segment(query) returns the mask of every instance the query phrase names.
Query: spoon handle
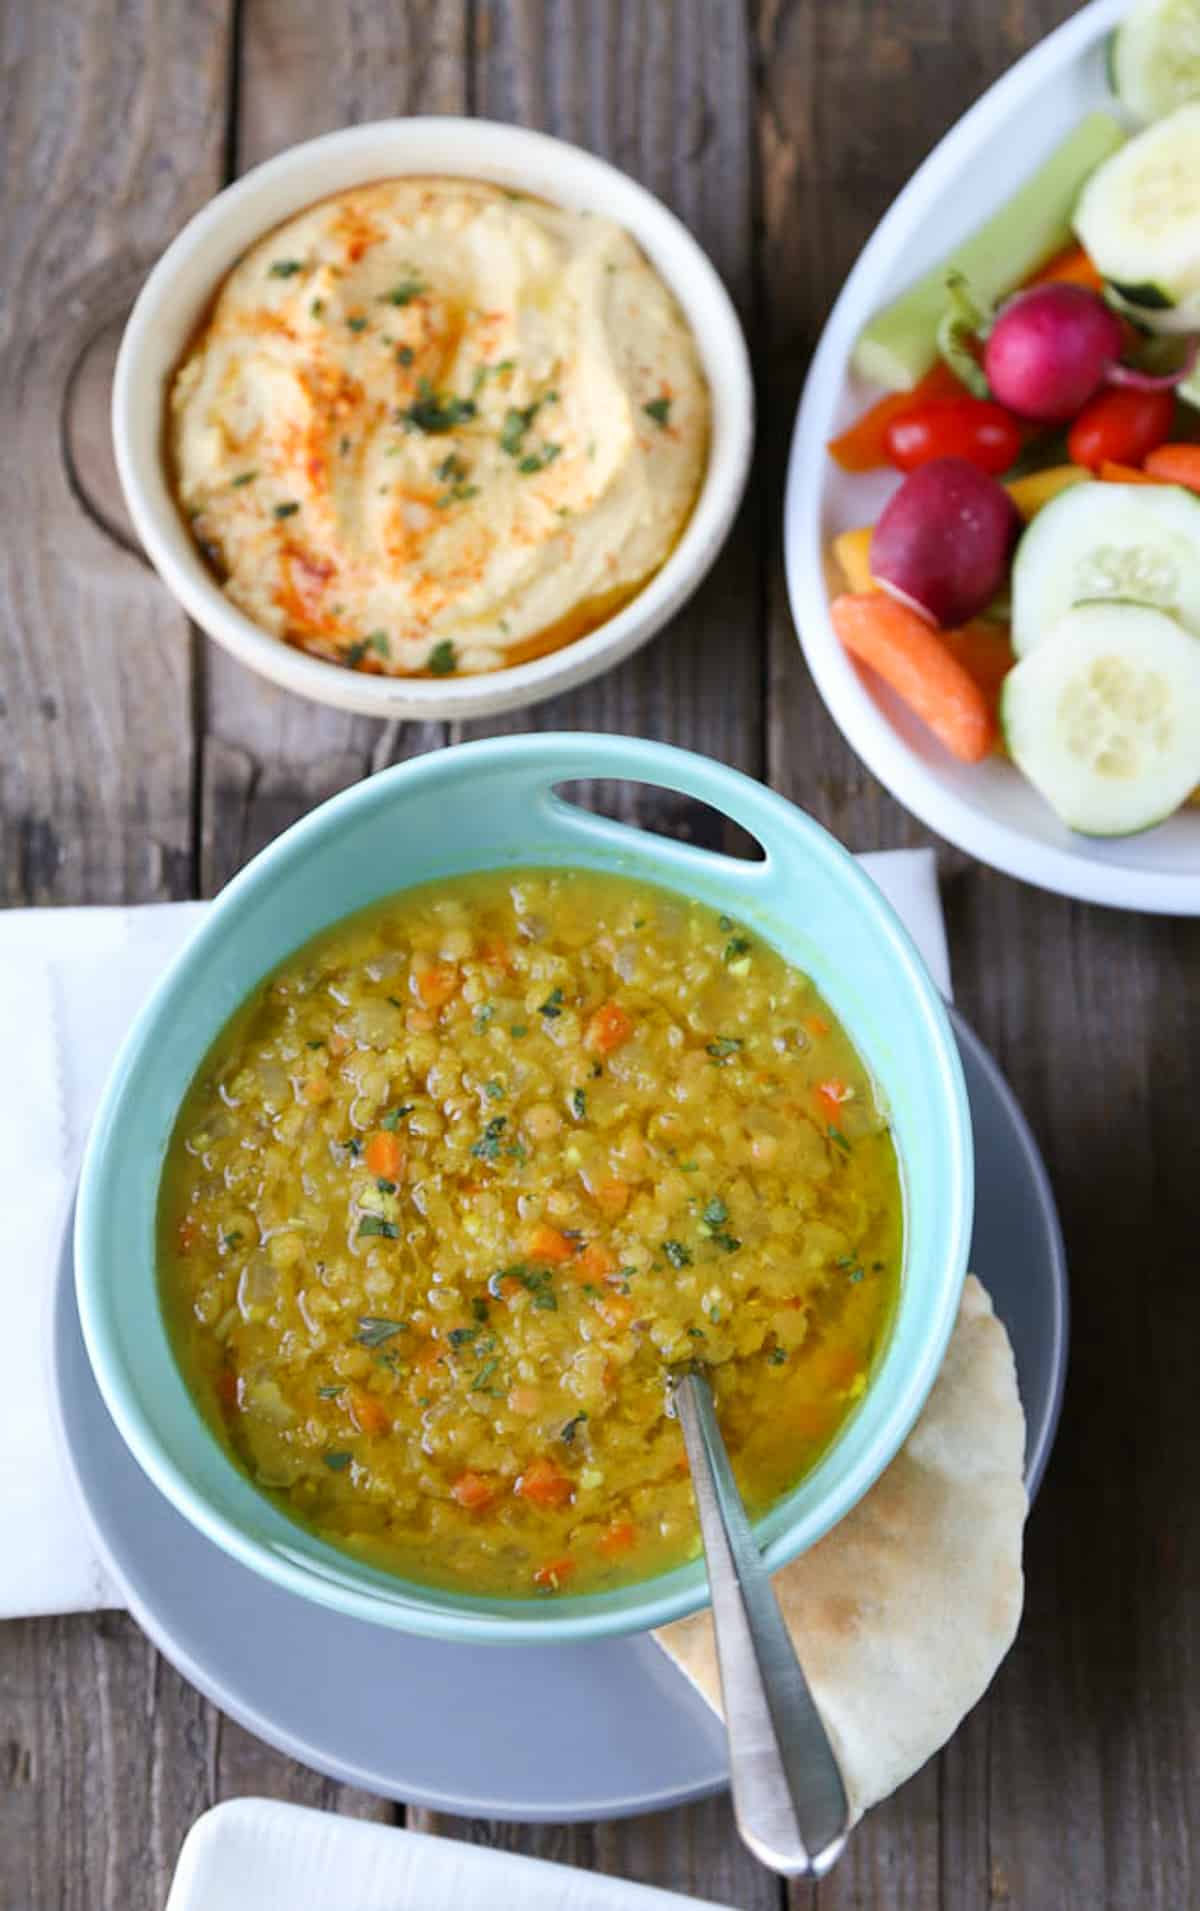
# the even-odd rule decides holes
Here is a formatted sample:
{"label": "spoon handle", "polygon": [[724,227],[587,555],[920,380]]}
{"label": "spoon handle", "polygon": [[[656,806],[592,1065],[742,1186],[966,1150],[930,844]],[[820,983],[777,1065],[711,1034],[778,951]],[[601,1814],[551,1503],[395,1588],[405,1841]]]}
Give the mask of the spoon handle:
{"label": "spoon handle", "polygon": [[741,1837],[764,1864],[784,1875],[823,1876],[841,1853],[848,1830],[849,1809],[841,1774],[756,1545],[716,1419],[710,1386],[702,1375],[693,1371],[677,1378],[674,1397],[687,1449],[707,1565],[730,1755],[733,1804]]}

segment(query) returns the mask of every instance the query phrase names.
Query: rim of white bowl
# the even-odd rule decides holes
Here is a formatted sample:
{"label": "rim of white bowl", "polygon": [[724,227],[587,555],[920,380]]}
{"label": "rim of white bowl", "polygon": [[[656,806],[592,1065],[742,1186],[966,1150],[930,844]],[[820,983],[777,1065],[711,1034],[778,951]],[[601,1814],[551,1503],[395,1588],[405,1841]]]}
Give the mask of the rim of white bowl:
{"label": "rim of white bowl", "polygon": [[[754,439],[754,394],[748,349],[736,309],[715,267],[681,220],[646,188],[602,158],[550,135],[483,119],[427,116],[365,123],[292,146],[244,175],[206,204],[176,236],[146,279],[126,326],[115,370],[112,421],[118,471],[135,529],[155,570],[192,619],[245,665],[283,687],[326,704],[387,718],[452,719],[506,712],[575,686],[630,655],[673,615],[698,586],[723,546],[745,491]],[[711,405],[709,460],[699,496],[679,542],[642,591],[597,630],[543,657],[490,673],[447,680],[364,676],[307,655],[267,633],[229,601],[203,565],[171,494],[162,457],[162,414],[166,385],[190,330],[239,254],[287,218],[332,194],[372,180],[422,174],[480,179],[612,217],[630,233],[673,292],[693,332],[709,384]]]}
{"label": "rim of white bowl", "polygon": [[1005,874],[1077,900],[1144,912],[1183,915],[1200,914],[1200,875],[1109,863],[1083,850],[1040,842],[952,790],[914,752],[870,694],[831,631],[821,521],[826,476],[824,447],[852,346],[864,316],[864,295],[900,255],[910,230],[922,216],[931,216],[974,147],[998,130],[1044,80],[1084,55],[1127,12],[1127,0],[1095,0],[1024,55],[959,119],[905,185],[864,246],[833,307],[807,375],[792,437],[784,511],[785,562],[789,596],[798,639],[821,697],[852,749],[905,808],[940,836]]}

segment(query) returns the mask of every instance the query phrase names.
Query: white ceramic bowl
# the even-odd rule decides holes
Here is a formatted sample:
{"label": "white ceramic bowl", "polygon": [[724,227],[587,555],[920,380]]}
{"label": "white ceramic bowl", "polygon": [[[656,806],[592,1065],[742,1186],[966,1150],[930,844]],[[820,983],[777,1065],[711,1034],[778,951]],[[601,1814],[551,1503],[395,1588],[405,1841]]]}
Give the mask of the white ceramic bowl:
{"label": "white ceramic bowl", "polygon": [[1188,809],[1140,836],[1103,840],[1073,834],[1013,766],[997,756],[979,765],[958,764],[888,690],[855,667],[835,637],[829,617],[830,595],[841,586],[826,559],[830,539],[843,529],[873,522],[897,479],[889,474],[848,475],[825,453],[824,445],[880,394],[856,377],[849,362],[854,341],[867,319],[990,214],[1088,111],[1113,105],[1105,70],[1106,36],[1128,8],[1128,0],[1094,0],[1025,57],[971,108],[917,171],[863,250],[830,316],[808,376],[793,438],[784,525],[789,594],[800,640],[817,687],[850,745],[905,807],[948,840],[1002,871],[1070,897],[1131,909],[1186,915],[1200,914],[1200,810]]}
{"label": "white ceramic bowl", "polygon": [[[483,120],[430,117],[364,124],[298,145],[258,167],[213,199],[176,237],[145,283],[126,327],[114,377],[113,428],[118,469],[134,524],[152,564],[192,618],[243,663],[286,688],[322,702],[386,718],[465,719],[515,709],[579,684],[631,654],[680,608],[712,564],[730,528],[745,487],[753,441],[753,391],[746,343],[733,304],[710,261],[678,219],[635,181],[592,154],[543,134]],[[320,199],[366,182],[421,173],[481,179],[609,216],[629,231],[672,290],[693,331],[711,391],[712,425],[708,471],[685,533],[661,569],[629,604],[591,634],[541,658],[489,674],[432,680],[361,675],[302,653],[265,632],[227,599],[199,556],[169,490],[162,454],[164,400],[168,381],[209,300],[240,254],[272,228]]]}

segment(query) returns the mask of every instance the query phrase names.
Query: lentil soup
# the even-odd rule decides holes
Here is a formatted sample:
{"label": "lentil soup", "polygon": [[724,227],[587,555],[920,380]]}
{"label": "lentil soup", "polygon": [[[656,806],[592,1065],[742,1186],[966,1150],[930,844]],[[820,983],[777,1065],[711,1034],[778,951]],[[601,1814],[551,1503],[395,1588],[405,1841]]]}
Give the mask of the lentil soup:
{"label": "lentil soup", "polygon": [[699,1549],[681,1434],[667,1407],[665,1367],[695,1358],[710,1365],[721,1423],[750,1512],[762,1513],[813,1466],[854,1407],[888,1332],[900,1281],[902,1206],[895,1148],[862,1062],[810,980],[744,926],[676,893],[590,870],[505,870],[407,891],[334,928],[286,961],[219,1037],[188,1094],[167,1151],[160,1204],[160,1288],[177,1359],[208,1419],[257,1484],[320,1537],[407,1578],[488,1596],[599,1590],[677,1566]]}

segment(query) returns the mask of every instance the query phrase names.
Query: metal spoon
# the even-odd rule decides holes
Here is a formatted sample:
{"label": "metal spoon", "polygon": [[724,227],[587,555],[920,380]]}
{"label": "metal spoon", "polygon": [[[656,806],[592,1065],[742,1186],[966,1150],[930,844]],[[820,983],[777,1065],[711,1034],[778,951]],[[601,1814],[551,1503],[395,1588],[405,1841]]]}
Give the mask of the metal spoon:
{"label": "metal spoon", "polygon": [[716,1419],[711,1389],[705,1377],[693,1369],[672,1374],[674,1401],[684,1436],[707,1564],[729,1751],[734,1812],[743,1841],[765,1865],[786,1876],[824,1876],[842,1852],[848,1831],[849,1809],[841,1774],[756,1545]]}

